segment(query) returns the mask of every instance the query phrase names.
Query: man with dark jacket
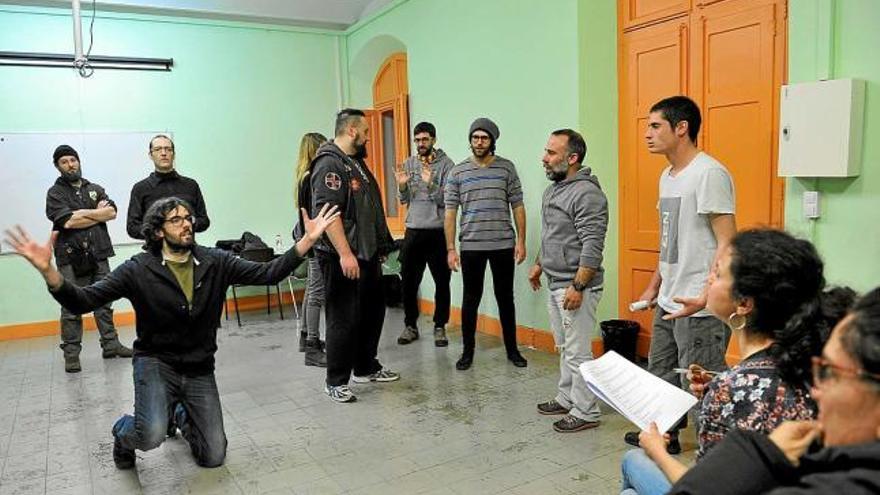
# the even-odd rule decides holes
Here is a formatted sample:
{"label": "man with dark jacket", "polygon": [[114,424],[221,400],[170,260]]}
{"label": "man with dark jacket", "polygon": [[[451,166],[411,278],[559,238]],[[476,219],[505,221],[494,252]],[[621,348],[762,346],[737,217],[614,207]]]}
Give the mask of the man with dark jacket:
{"label": "man with dark jacket", "polygon": [[[58,236],[55,252],[59,271],[69,280],[79,286],[86,286],[104,278],[110,271],[108,259],[115,255],[108,232],[106,222],[116,219],[116,206],[102,187],[83,178],[78,152],[66,144],[57,147],[53,155],[53,162],[60,175],[53,186],[47,191],[46,214]],[[83,330],[81,314],[74,314],[61,305],[61,348],[64,354],[65,372],[74,373],[81,371],[80,355]],[[113,319],[113,313],[110,303],[94,309],[93,313],[99,331],[103,358],[132,357],[132,350],[119,342]]]}
{"label": "man with dark jacket", "polygon": [[419,336],[417,321],[419,315],[417,294],[426,266],[430,269],[435,284],[434,337],[435,346],[444,347],[448,345],[445,328],[449,318],[450,302],[450,282],[451,272],[446,260],[444,229],[445,202],[443,193],[447,174],[454,164],[442,149],[436,148],[436,127],[428,122],[421,122],[415,126],[413,133],[417,154],[408,158],[396,173],[400,203],[408,206],[405,225],[406,229],[400,255],[405,327],[398,339],[398,344],[405,345],[417,340]]}
{"label": "man with dark jacket", "polygon": [[376,358],[385,313],[384,294],[381,284],[381,261],[390,251],[393,243],[386,222],[378,183],[364,162],[369,135],[369,129],[364,113],[355,109],[344,109],[337,114],[334,139],[319,148],[311,166],[312,212],[328,204],[340,207],[341,219],[328,227],[327,234],[315,247],[325,284],[326,344],[327,369],[325,392],[335,402],[352,402],[356,400],[348,385],[350,377],[357,383],[386,382],[399,380],[398,374],[382,366]]}
{"label": "man with dark jacket", "polygon": [[210,225],[210,220],[207,213],[204,199],[198,183],[193,179],[180,175],[174,167],[175,147],[173,142],[168,136],[160,134],[152,138],[149,144],[149,155],[154,164],[155,170],[146,178],[136,183],[132,188],[127,216],[127,222],[126,226],[128,235],[135,239],[143,239],[141,231],[145,212],[156,200],[174,196],[187,201],[193,208],[192,215],[195,222],[192,229],[197,233],[206,231]]}
{"label": "man with dark jacket", "polygon": [[134,468],[135,449],[148,450],[158,447],[164,441],[171,414],[187,441],[198,464],[205,467],[216,467],[224,462],[227,445],[218,391],[214,375],[214,354],[217,350],[216,333],[227,289],[232,284],[263,285],[276,283],[289,275],[325,229],[338,215],[332,210],[322,209],[314,220],[305,217],[306,235],[285,254],[269,263],[249,262],[217,249],[204,248],[194,243],[192,207],[179,198],[171,197],[156,201],[147,211],[142,232],[145,238],[144,252],[131,258],[100,281],[85,287],[78,287],[65,278],[52,264],[52,249],[57,233],[44,245],[36,244],[20,227],[17,233],[7,231],[7,242],[42,274],[53,297],[74,314],[86,312],[120,298],[129,299],[135,311],[137,338],[134,344],[135,415],[124,415],[113,426],[114,443],[113,458],[118,469]]}
{"label": "man with dark jacket", "polygon": [[529,274],[529,280],[534,291],[541,287],[540,277],[542,273],[546,276],[549,288],[548,306],[551,326],[560,356],[560,378],[556,398],[537,405],[538,412],[545,415],[565,415],[553,425],[555,431],[564,433],[580,431],[598,426],[600,414],[598,399],[587,387],[579,370],[580,364],[592,359],[591,340],[596,324],[596,310],[603,291],[603,251],[608,221],[607,199],[591,169],[583,166],[586,150],[586,143],[580,134],[570,129],[561,129],[552,133],[546,146],[543,161],[546,177],[553,182],[544,192],[542,203],[542,235],[541,250]]}

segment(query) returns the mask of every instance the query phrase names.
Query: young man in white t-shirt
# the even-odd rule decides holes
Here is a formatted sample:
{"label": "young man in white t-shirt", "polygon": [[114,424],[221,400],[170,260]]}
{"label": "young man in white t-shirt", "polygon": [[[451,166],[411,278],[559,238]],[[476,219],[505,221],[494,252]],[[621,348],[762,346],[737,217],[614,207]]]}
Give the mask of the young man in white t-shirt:
{"label": "young man in white t-shirt", "polygon": [[[690,364],[698,364],[708,370],[719,370],[725,367],[724,357],[730,334],[729,327],[705,310],[707,280],[717,257],[730,242],[736,232],[734,187],[729,173],[721,163],[696,147],[701,120],[699,108],[692,100],[684,96],[674,96],[657,102],[650,110],[645,136],[649,152],[664,155],[670,165],[662,172],[659,185],[660,254],[659,265],[640,300],[656,303],[648,368],[650,372],[676,385],[688,386],[684,377],[673,371],[675,367],[687,368]],[[678,430],[686,426],[687,416],[670,430],[670,441],[666,449],[671,453],[679,453]],[[629,432],[626,436],[627,443],[638,445],[638,432]]]}

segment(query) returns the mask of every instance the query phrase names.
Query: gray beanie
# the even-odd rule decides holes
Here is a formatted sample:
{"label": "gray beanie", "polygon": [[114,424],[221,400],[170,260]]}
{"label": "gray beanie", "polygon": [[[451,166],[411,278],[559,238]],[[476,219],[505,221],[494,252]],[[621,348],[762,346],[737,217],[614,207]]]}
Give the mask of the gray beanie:
{"label": "gray beanie", "polygon": [[476,130],[482,130],[488,133],[492,138],[492,142],[495,143],[500,136],[500,132],[496,124],[491,119],[484,117],[474,120],[469,129],[468,140]]}

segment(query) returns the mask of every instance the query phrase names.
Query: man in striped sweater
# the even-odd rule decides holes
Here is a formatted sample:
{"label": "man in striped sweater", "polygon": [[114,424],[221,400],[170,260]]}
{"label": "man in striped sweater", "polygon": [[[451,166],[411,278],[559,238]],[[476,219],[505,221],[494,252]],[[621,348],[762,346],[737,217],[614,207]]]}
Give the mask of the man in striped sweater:
{"label": "man in striped sweater", "polygon": [[[445,193],[446,209],[444,223],[449,268],[457,272],[461,267],[463,280],[462,323],[463,352],[456,364],[457,370],[468,370],[473,362],[477,313],[482,295],[485,270],[488,262],[491,271],[507,357],[516,367],[527,367],[527,362],[516,347],[516,319],[513,289],[514,265],[522,263],[525,258],[526,217],[520,181],[513,163],[495,154],[496,143],[500,135],[497,125],[488,118],[478,118],[470,126],[469,137],[472,156],[452,168],[449,173]],[[455,245],[457,212],[461,207],[460,258]],[[511,209],[516,227],[515,232],[511,221]]]}

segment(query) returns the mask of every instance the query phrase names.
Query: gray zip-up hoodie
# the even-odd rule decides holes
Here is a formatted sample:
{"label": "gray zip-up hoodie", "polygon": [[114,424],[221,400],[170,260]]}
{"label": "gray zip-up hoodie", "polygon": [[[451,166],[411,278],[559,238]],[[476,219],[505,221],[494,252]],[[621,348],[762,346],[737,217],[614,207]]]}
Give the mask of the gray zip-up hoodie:
{"label": "gray zip-up hoodie", "polygon": [[418,156],[411,156],[403,163],[403,169],[409,173],[410,178],[406,188],[402,193],[398,190],[400,203],[408,205],[408,210],[405,224],[406,228],[419,229],[443,229],[445,209],[444,190],[448,173],[455,163],[440,149],[435,149],[432,165],[432,173],[428,184],[423,181],[421,175],[421,163]]}
{"label": "gray zip-up hoodie", "polygon": [[540,259],[541,265],[551,290],[567,287],[571,284],[579,267],[583,266],[595,269],[596,273],[587,285],[588,289],[603,285],[604,271],[602,265],[604,244],[608,221],[607,199],[599,184],[597,177],[592,175],[590,167],[584,167],[572,178],[552,183],[544,192],[542,202],[542,237]]}

